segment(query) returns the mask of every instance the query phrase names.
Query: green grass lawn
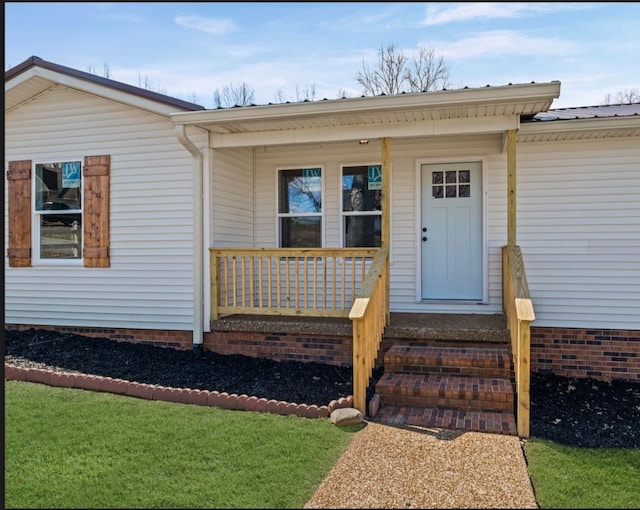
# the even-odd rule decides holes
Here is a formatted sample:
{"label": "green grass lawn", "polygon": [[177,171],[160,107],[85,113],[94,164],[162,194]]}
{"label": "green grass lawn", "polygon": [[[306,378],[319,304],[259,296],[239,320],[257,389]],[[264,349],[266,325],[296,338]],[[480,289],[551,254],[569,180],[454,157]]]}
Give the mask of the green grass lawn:
{"label": "green grass lawn", "polygon": [[[361,426],[335,427],[326,419],[309,419],[138,399],[122,396],[15,381],[5,381],[5,508],[302,508]],[[524,446],[529,472],[540,508],[640,508],[640,449],[602,448],[574,448],[531,437]]]}
{"label": "green grass lawn", "polygon": [[534,438],[527,441],[525,449],[529,473],[540,508],[583,508],[587,509],[604,508],[640,508],[640,449],[608,448],[576,448]]}
{"label": "green grass lawn", "polygon": [[5,381],[5,508],[302,508],[361,426],[336,427],[328,420],[226,410],[217,408],[138,399],[117,395],[14,381]]}

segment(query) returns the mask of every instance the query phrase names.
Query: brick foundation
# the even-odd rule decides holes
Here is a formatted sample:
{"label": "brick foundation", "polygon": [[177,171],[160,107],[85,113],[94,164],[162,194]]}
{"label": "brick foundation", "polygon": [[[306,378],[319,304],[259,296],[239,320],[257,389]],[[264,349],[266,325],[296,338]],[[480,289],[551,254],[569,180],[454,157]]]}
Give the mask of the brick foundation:
{"label": "brick foundation", "polygon": [[232,331],[216,331],[204,334],[203,349],[225,355],[234,354],[272,359],[278,361],[316,362],[332,365],[343,366],[352,365],[352,341],[351,337],[331,336],[303,336],[299,334],[277,333],[263,333]]}
{"label": "brick foundation", "polygon": [[640,331],[626,330],[610,330],[596,329],[531,327],[531,372],[549,371],[561,376],[580,378],[590,378],[607,381],[617,379],[640,382]]}
{"label": "brick foundation", "polygon": [[6,330],[12,330],[25,331],[29,329],[39,329],[80,335],[95,338],[107,338],[118,341],[124,341],[136,343],[148,343],[156,346],[176,348],[181,350],[192,349],[193,336],[191,331],[165,330],[129,329],[111,328],[81,327],[50,326],[44,325],[13,325],[9,324],[4,326]]}
{"label": "brick foundation", "polygon": [[[531,372],[549,371],[565,377],[590,378],[606,381],[616,379],[640,382],[640,331],[566,328],[531,327]],[[317,362],[340,366],[352,365],[352,339],[345,336],[324,336],[316,334],[303,335],[299,333],[264,333],[233,331],[215,331],[204,334],[203,350],[226,355],[235,354],[285,361]],[[104,337],[119,341],[126,341],[187,350],[193,348],[191,331],[129,329],[106,328],[17,325],[5,325],[6,330],[26,330],[34,328],[95,337]],[[375,366],[382,366],[382,353],[386,350],[384,341]]]}
{"label": "brick foundation", "polygon": [[[350,337],[332,336],[302,336],[298,334],[272,333],[259,333],[232,331],[216,331],[204,334],[202,347],[204,351],[210,351],[225,355],[236,354],[282,361],[318,362],[333,365],[344,366],[352,364],[352,341]],[[127,329],[30,325],[5,325],[5,329],[24,331],[30,329],[38,329],[83,335],[81,336],[107,338],[118,341],[125,341],[186,350],[193,348],[192,331]]]}

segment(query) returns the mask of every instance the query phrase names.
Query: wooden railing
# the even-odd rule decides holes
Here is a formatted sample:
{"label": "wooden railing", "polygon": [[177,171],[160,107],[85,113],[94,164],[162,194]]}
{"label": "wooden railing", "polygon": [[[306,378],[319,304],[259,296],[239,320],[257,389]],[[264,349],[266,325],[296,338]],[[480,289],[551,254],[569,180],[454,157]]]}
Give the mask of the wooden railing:
{"label": "wooden railing", "polygon": [[214,321],[222,314],[253,314],[336,317],[347,317],[353,303],[361,289],[369,267],[378,252],[377,248],[316,249],[261,248],[244,249],[210,249],[211,289],[211,317]]}
{"label": "wooden railing", "polygon": [[503,308],[507,319],[507,325],[510,331],[511,343],[515,372],[517,402],[516,407],[517,429],[519,436],[524,438],[529,437],[530,407],[530,323],[535,320],[535,316],[521,253],[520,247],[516,245],[502,246],[502,268],[503,272],[502,287]]}
{"label": "wooden railing", "polygon": [[351,309],[349,316],[353,325],[353,389],[354,407],[366,416],[366,392],[380,345],[384,329],[388,322],[388,298],[387,294],[388,262],[388,248],[381,248],[372,263],[362,287]]}

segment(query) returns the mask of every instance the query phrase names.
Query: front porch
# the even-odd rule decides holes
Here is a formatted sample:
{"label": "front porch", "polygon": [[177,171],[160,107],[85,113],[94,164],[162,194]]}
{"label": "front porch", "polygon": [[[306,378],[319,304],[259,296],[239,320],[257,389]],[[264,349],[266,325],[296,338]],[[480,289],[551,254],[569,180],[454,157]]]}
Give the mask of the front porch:
{"label": "front porch", "polygon": [[[367,414],[369,419],[388,424],[469,430],[516,435],[513,381],[509,334],[505,315],[391,313],[374,364],[374,368],[384,368],[383,378],[370,379],[367,388]],[[339,364],[351,364],[352,326],[349,319],[337,317],[288,317],[236,314],[211,322],[218,341],[234,352],[295,361],[318,361]]]}
{"label": "front porch", "polygon": [[[297,250],[277,249],[211,250],[212,297],[211,332],[205,335],[205,348],[225,353],[353,366],[353,405],[365,415],[371,409],[366,397],[374,367],[392,367],[399,375],[387,390],[381,382],[379,391],[388,391],[387,401],[401,407],[436,408],[421,421],[444,424],[497,422],[496,432],[515,433],[517,415],[517,432],[522,438],[529,435],[529,377],[530,323],[534,318],[520,251],[517,246],[504,246],[503,251],[503,314],[452,314],[390,313],[388,303],[388,252],[386,248],[368,250],[359,254],[352,250]],[[441,406],[446,408],[451,420],[443,422],[439,415]]]}
{"label": "front porch", "polygon": [[[501,344],[509,342],[508,330],[505,316],[501,314],[452,314],[430,313],[411,313],[389,312],[390,320],[384,331],[380,355],[393,341],[398,339],[419,341],[427,338],[454,341],[460,346],[492,344],[496,342]],[[236,314],[222,317],[211,322],[211,330],[231,332],[250,332],[255,333],[301,335],[318,337],[325,336],[352,337],[352,323],[348,317],[322,317],[245,314]]]}

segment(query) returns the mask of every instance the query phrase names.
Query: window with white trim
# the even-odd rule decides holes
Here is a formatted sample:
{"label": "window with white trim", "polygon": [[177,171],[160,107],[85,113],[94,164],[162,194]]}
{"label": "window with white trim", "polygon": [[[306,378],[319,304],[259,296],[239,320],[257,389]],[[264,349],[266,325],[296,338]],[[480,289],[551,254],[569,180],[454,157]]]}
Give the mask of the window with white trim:
{"label": "window with white trim", "polygon": [[381,165],[361,165],[359,166],[346,166],[342,168],[342,209],[343,247],[381,247],[382,191],[382,172]]}
{"label": "window with white trim", "polygon": [[322,246],[322,199],[323,191],[322,168],[316,167],[314,168],[286,169],[278,171],[278,212],[280,247],[293,248],[313,248]]}
{"label": "window with white trim", "polygon": [[82,165],[81,161],[67,161],[48,163],[35,163],[35,182],[34,221],[36,246],[40,246],[36,256],[41,260],[52,259],[82,259],[82,253]]}
{"label": "window with white trim", "polygon": [[33,258],[39,261],[57,261],[61,263],[72,263],[81,258],[85,267],[98,268],[110,268],[110,235],[109,228],[111,155],[92,155],[85,156],[83,162],[69,160],[65,162],[33,164],[32,160],[9,160],[6,177],[8,184],[8,243],[7,256],[10,267],[31,267]]}

